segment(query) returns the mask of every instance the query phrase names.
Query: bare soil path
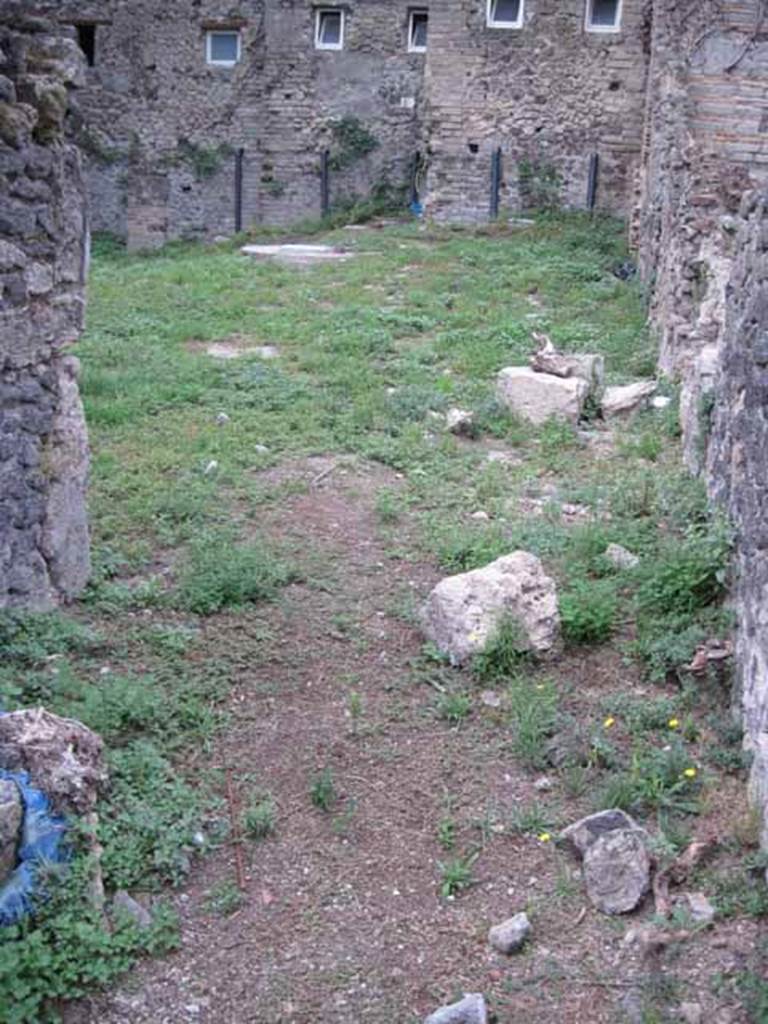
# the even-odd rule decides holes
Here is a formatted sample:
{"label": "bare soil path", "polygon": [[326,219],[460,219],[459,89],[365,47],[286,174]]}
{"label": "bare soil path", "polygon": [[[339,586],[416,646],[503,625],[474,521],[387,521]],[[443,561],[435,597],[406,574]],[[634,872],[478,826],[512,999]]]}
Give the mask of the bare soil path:
{"label": "bare soil path", "polygon": [[[241,667],[231,698],[231,725],[213,753],[199,752],[194,770],[229,770],[241,805],[255,788],[271,792],[276,804],[276,832],[263,842],[243,842],[244,890],[235,910],[223,903],[237,881],[236,849],[228,842],[203,861],[174,900],[182,925],[182,948],[166,959],[144,962],[117,990],[70,1007],[69,1024],[316,1024],[412,1024],[465,991],[484,991],[499,1021],[548,1020],[586,1024],[663,1019],[643,1015],[655,993],[676,984],[678,999],[700,1002],[715,1024],[737,1024],[745,1019],[737,1008],[717,1004],[709,983],[713,971],[747,956],[756,939],[756,926],[735,921],[687,946],[677,962],[643,962],[621,944],[625,925],[599,916],[585,901],[577,869],[550,844],[508,829],[515,810],[539,798],[535,776],[515,764],[502,711],[476,699],[471,716],[454,727],[435,713],[439,694],[415,668],[424,641],[408,613],[438,578],[434,566],[401,559],[373,511],[378,488],[399,486],[396,474],[379,466],[314,458],[279,471],[307,486],[267,512],[259,528],[305,545],[313,563],[305,582],[288,587],[277,605],[207,620],[205,647],[241,653]],[[604,651],[567,660],[556,671],[586,694],[613,686],[621,660]],[[503,959],[486,945],[488,927],[525,908],[533,916],[534,940],[522,955]],[[452,899],[441,896],[442,864],[476,851],[470,887]],[[335,789],[330,811],[312,805],[311,783],[325,770]],[[571,815],[579,808],[557,782],[549,800]],[[440,846],[440,826],[447,819],[455,824],[454,849]]]}

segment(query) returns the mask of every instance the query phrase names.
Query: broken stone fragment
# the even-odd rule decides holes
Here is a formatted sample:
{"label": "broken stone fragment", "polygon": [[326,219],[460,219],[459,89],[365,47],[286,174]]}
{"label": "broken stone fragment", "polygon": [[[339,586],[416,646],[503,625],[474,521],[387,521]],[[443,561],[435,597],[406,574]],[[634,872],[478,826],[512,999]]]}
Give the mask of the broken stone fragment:
{"label": "broken stone fragment", "polygon": [[0,884],[16,867],[21,828],[23,817],[23,806],[19,789],[11,779],[0,779]]}
{"label": "broken stone fragment", "polygon": [[601,409],[604,419],[610,419],[625,416],[630,416],[637,411],[646,407],[650,398],[657,389],[657,383],[653,381],[641,381],[629,385],[609,387],[605,389],[601,402]]}
{"label": "broken stone fragment", "polygon": [[552,417],[576,424],[582,415],[584,404],[590,389],[589,384],[579,376],[565,378],[538,372],[526,367],[507,367],[500,372],[497,379],[497,398],[510,412],[536,425],[541,425]]}
{"label": "broken stone fragment", "polygon": [[602,390],[604,383],[604,361],[602,356],[591,354],[565,354],[554,351],[541,351],[530,357],[530,366],[535,372],[549,374],[563,378],[578,377],[586,381],[592,394],[597,394]]}
{"label": "broken stone fragment", "polygon": [[466,994],[463,999],[456,1003],[441,1008],[426,1018],[424,1024],[488,1024],[488,1019],[486,1003],[482,994]]}
{"label": "broken stone fragment", "polygon": [[499,952],[509,955],[522,949],[530,933],[531,927],[527,914],[522,912],[490,929],[488,937],[490,945]]}
{"label": "broken stone fragment", "polygon": [[646,844],[648,834],[638,829],[616,829],[601,836],[588,847],[584,856],[584,875],[588,897],[593,905],[602,912],[609,915],[629,913],[637,908],[650,890],[651,861]]}
{"label": "broken stone fragment", "polygon": [[620,569],[633,569],[639,564],[640,558],[621,545],[612,543],[608,545],[605,552],[605,556],[611,564]]}
{"label": "broken stone fragment", "polygon": [[0,767],[12,771],[24,771],[28,773],[31,784],[47,796],[55,813],[85,815],[92,810],[107,779],[103,743],[100,737],[77,721],[59,717],[40,708],[13,712],[0,716]]}
{"label": "broken stone fragment", "polygon": [[474,414],[470,411],[458,408],[450,408],[445,415],[445,426],[448,431],[457,435],[464,435],[469,436],[473,433],[474,427]]}
{"label": "broken stone fragment", "polygon": [[113,897],[113,910],[123,913],[131,918],[141,930],[145,930],[152,926],[152,915],[145,907],[132,897],[124,890],[118,890]]}
{"label": "broken stone fragment", "polygon": [[429,595],[422,616],[426,636],[456,665],[465,664],[474,656],[482,652],[502,620],[508,617],[519,626],[522,643],[536,654],[548,654],[558,645],[560,624],[555,583],[545,572],[539,558],[527,552],[517,551],[479,569],[443,579]]}
{"label": "broken stone fragment", "polygon": [[609,832],[621,829],[636,830],[640,828],[635,821],[621,809],[609,809],[584,817],[566,828],[560,834],[560,840],[571,852],[580,857],[584,857],[588,849],[600,838]]}
{"label": "broken stone fragment", "polygon": [[712,904],[706,896],[699,892],[685,894],[684,899],[684,904],[690,915],[693,922],[699,925],[709,925],[714,921],[715,915],[715,910]]}

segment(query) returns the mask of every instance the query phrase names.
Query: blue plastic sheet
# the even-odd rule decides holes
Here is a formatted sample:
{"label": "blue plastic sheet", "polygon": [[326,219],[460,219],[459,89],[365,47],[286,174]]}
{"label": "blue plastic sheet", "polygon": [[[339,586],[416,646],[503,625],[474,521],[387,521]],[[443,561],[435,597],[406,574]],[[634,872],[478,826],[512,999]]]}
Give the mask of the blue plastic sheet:
{"label": "blue plastic sheet", "polygon": [[37,876],[40,868],[48,864],[64,863],[69,858],[64,838],[67,826],[64,818],[54,815],[51,811],[48,799],[42,792],[31,785],[27,773],[0,769],[0,779],[13,781],[20,791],[24,813],[17,867],[0,887],[0,925],[14,924],[32,911],[34,896],[40,895]]}

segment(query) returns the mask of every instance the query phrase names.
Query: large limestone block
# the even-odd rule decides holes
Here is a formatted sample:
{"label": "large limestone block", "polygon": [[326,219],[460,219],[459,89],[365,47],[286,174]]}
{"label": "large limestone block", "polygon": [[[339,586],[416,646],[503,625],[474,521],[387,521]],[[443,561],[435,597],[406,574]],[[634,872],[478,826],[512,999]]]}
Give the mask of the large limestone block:
{"label": "large limestone block", "polygon": [[32,710],[19,710],[0,716],[0,767],[12,771],[24,771],[28,773],[31,783],[48,797],[55,811],[64,814],[86,814],[93,809],[100,793],[107,781],[103,742],[100,737],[76,720],[63,718],[39,708]]}
{"label": "large limestone block", "polygon": [[614,915],[627,913],[636,909],[650,890],[651,861],[647,848],[647,834],[641,829],[615,829],[607,832],[590,845],[584,855],[584,874],[588,896],[593,905],[605,914]]}
{"label": "large limestone block", "polygon": [[538,654],[549,653],[558,644],[560,624],[555,583],[545,572],[539,559],[528,552],[517,551],[479,569],[443,579],[429,595],[423,613],[424,628],[429,639],[457,665],[464,664],[483,650],[501,620],[507,615],[519,624],[523,638],[531,650]]}
{"label": "large limestone block", "polygon": [[507,367],[500,372],[497,379],[497,399],[516,415],[538,425],[542,424],[552,417],[576,423],[582,414],[584,403],[590,390],[590,384],[580,377],[574,376],[564,378],[550,374],[536,372],[526,367]]}
{"label": "large limestone block", "polygon": [[653,381],[640,381],[629,385],[606,387],[601,402],[602,415],[606,419],[630,416],[637,411],[647,406],[648,401],[657,389],[657,383]]}

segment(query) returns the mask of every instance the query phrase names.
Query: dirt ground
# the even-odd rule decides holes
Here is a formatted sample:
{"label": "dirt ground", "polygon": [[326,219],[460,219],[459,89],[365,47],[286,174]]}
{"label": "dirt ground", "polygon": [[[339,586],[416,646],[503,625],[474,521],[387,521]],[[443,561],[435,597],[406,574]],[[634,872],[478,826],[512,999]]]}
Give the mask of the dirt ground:
{"label": "dirt ground", "polygon": [[[540,797],[536,775],[516,766],[502,712],[474,695],[472,715],[454,727],[435,714],[439,693],[413,668],[424,642],[411,613],[438,578],[436,567],[399,558],[373,510],[379,487],[398,488],[397,474],[383,468],[319,458],[278,471],[309,486],[266,511],[258,527],[322,553],[323,561],[303,583],[290,586],[276,605],[208,620],[209,642],[245,651],[231,701],[231,727],[211,754],[200,751],[193,770],[218,769],[233,780],[236,802],[242,805],[253,787],[270,791],[276,802],[276,833],[262,842],[242,842],[243,894],[237,910],[224,914],[215,897],[238,883],[236,848],[230,841],[199,862],[186,887],[171,896],[181,921],[182,943],[178,953],[142,964],[115,990],[68,1007],[67,1024],[180,1024],[191,1020],[205,1024],[412,1024],[464,992],[483,992],[499,1024],[525,1019],[587,1024],[660,1021],[652,1007],[698,1003],[705,1023],[740,1024],[748,1019],[730,996],[717,994],[712,977],[742,970],[759,938],[757,923],[726,922],[660,955],[644,958],[622,940],[628,926],[653,917],[651,904],[627,920],[600,916],[586,901],[577,865],[538,836],[513,834],[505,825],[515,808]],[[568,658],[550,671],[582,697],[635,681],[615,653],[603,651]],[[487,946],[488,928],[523,909],[533,920],[532,940],[522,954],[506,959]],[[472,886],[452,899],[440,895],[441,864],[476,848]],[[312,778],[330,768],[336,795],[330,812],[312,805],[309,795]],[[458,824],[455,849],[449,853],[438,843],[438,826],[447,809]],[[582,810],[554,780],[546,799],[559,805],[566,819]],[[224,786],[221,815],[227,816]]]}

